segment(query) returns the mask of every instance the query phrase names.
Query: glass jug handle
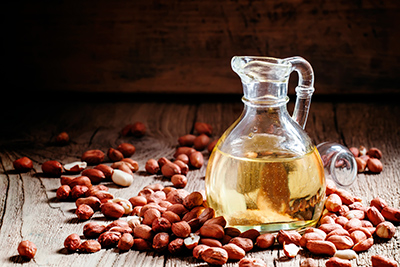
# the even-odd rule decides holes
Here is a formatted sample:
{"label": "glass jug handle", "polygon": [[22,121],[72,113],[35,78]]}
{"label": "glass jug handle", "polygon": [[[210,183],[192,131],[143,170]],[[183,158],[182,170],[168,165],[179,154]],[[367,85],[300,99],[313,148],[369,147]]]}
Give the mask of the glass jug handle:
{"label": "glass jug handle", "polygon": [[294,57],[284,59],[292,64],[292,71],[296,71],[298,74],[298,85],[295,90],[296,92],[296,101],[294,111],[292,117],[304,130],[305,127],[311,102],[311,98],[314,91],[314,77],[313,70],[310,64],[303,57]]}

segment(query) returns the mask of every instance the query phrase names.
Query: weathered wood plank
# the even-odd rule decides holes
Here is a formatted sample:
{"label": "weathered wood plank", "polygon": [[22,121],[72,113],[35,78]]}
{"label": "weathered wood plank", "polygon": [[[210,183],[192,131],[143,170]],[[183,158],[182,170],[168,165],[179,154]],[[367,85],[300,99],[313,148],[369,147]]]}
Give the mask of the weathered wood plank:
{"label": "weathered wood plank", "polygon": [[[97,148],[106,152],[108,148],[123,142],[131,142],[137,147],[137,153],[131,157],[138,161],[141,167],[133,185],[127,188],[119,188],[110,184],[110,191],[117,196],[127,198],[136,195],[141,188],[148,184],[159,182],[165,185],[170,185],[169,181],[160,176],[144,175],[144,162],[149,158],[164,156],[172,157],[179,136],[191,132],[196,121],[203,121],[212,124],[214,128],[213,138],[218,138],[239,116],[244,105],[239,101],[235,103],[206,103],[198,104],[164,103],[81,103],[71,107],[67,104],[61,104],[57,107],[50,105],[47,110],[33,110],[26,121],[22,120],[22,124],[8,129],[6,133],[2,132],[0,152],[0,248],[0,261],[7,266],[23,261],[17,254],[16,247],[21,239],[31,239],[39,248],[34,261],[30,261],[27,266],[45,265],[50,266],[121,266],[133,263],[142,266],[205,266],[203,262],[196,260],[191,257],[176,257],[155,253],[140,253],[133,250],[122,254],[115,249],[103,250],[94,254],[68,254],[63,248],[63,243],[66,236],[74,232],[82,234],[83,222],[79,222],[74,214],[75,205],[71,202],[59,202],[55,197],[55,191],[60,184],[58,178],[48,178],[41,175],[41,164],[47,159],[56,159],[64,163],[78,160],[84,150]],[[384,171],[380,174],[359,174],[357,180],[349,189],[357,195],[361,196],[366,204],[375,196],[382,196],[391,206],[400,207],[400,192],[398,187],[400,174],[398,169],[400,152],[399,141],[400,122],[396,119],[400,112],[398,106],[369,103],[313,103],[306,129],[316,144],[328,140],[356,146],[361,145],[379,147],[383,152]],[[399,261],[399,244],[400,228],[398,227],[395,239],[374,245],[367,253],[361,253],[358,260],[352,263],[360,266],[370,266],[370,255],[375,254],[386,255]],[[252,252],[248,255],[263,259],[267,264],[275,266],[298,266],[300,261],[311,255],[304,250],[293,260],[286,260],[281,249],[276,247],[262,252]],[[120,136],[119,132],[126,124],[141,120],[148,127],[148,133],[144,138],[124,137]],[[34,170],[24,174],[18,174],[12,171],[12,161],[21,156],[28,156],[34,160]],[[189,183],[186,189],[190,191],[204,189],[205,165],[199,170],[192,170],[188,176]],[[66,130],[72,138],[70,145],[62,147],[55,146],[51,141],[57,133]],[[96,214],[92,221],[105,221],[101,214]],[[324,265],[326,258],[320,257],[318,261],[320,266]],[[226,266],[236,266],[234,262]],[[208,156],[206,150],[203,155]]]}
{"label": "weathered wood plank", "polygon": [[154,92],[241,93],[241,88],[238,79],[230,68],[230,58],[235,55],[259,55],[283,58],[298,55],[308,58],[315,70],[317,94],[344,93],[378,93],[399,92],[397,85],[397,67],[399,55],[399,17],[400,7],[398,1],[345,1],[341,2],[296,0],[274,1],[141,1],[129,2],[121,1],[88,1],[76,3],[54,2],[49,4],[45,1],[34,2],[24,1],[16,3],[8,1],[10,12],[6,12],[6,21],[14,21],[6,27],[7,42],[5,42],[7,72],[5,76],[10,87],[19,89],[18,97],[22,97],[21,90],[28,95],[33,90],[48,89],[51,95],[61,91],[75,92],[79,98],[79,92]]}

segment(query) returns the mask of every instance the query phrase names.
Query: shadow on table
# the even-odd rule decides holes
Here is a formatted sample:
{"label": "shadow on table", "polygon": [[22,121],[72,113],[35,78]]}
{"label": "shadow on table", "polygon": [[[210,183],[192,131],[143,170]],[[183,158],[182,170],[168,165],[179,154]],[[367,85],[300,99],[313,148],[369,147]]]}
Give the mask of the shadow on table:
{"label": "shadow on table", "polygon": [[11,256],[9,259],[10,262],[17,263],[26,263],[31,261],[31,259],[29,259],[29,258],[18,255],[13,255],[15,256]]}

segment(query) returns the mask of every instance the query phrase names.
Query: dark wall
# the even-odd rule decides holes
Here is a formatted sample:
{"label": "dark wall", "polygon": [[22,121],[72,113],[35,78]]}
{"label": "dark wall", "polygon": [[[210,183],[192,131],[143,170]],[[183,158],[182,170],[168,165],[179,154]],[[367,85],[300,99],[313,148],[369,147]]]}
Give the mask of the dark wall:
{"label": "dark wall", "polygon": [[173,0],[157,1],[107,1],[103,0],[73,1],[14,1],[5,6],[3,20],[5,72],[6,87],[14,91],[38,92],[42,91],[129,92],[228,93],[241,93],[240,81],[230,69],[230,58],[235,55],[262,55],[283,58],[295,55],[303,56],[311,63],[315,72],[317,94],[367,94],[400,92],[397,80],[400,60],[400,0],[376,1],[315,1],[309,0],[257,1],[202,0],[184,1]]}

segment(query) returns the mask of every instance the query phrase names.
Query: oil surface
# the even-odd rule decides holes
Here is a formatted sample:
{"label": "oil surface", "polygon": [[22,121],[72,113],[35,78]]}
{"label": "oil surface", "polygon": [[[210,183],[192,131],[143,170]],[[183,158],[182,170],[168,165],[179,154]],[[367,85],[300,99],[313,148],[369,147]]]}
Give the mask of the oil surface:
{"label": "oil surface", "polygon": [[294,229],[315,225],[322,212],[325,189],[324,171],[321,162],[318,151],[314,148],[306,154],[301,156],[277,148],[274,144],[278,141],[271,135],[264,134],[242,140],[231,147],[231,153],[222,152],[217,146],[209,161],[206,176],[206,190],[208,205],[215,209],[218,216],[223,215],[227,221],[229,226],[233,226],[243,230],[254,228],[262,232],[271,232],[283,229]]}

